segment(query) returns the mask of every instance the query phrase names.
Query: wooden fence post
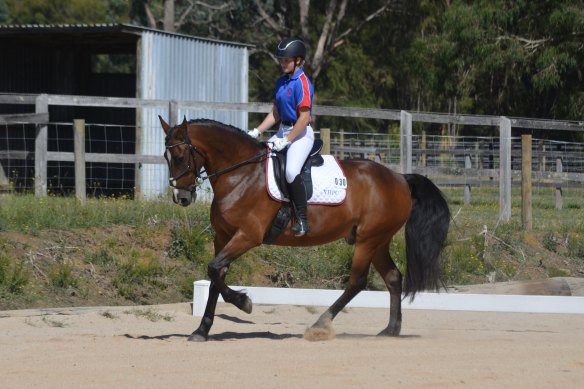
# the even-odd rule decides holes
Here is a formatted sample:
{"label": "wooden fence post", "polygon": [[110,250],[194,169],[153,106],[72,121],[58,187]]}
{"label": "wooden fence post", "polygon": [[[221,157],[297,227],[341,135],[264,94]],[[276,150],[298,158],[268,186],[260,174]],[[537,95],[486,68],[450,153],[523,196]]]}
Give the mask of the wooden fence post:
{"label": "wooden fence post", "polygon": [[539,171],[544,172],[546,171],[546,158],[545,154],[546,150],[546,145],[545,145],[543,140],[541,138],[538,142],[538,153]]}
{"label": "wooden fence post", "polygon": [[[471,192],[471,185],[467,182],[464,187],[464,202],[465,206],[470,204]],[[471,160],[470,155],[465,155],[465,169],[470,169],[472,168],[472,164]],[[465,171],[465,180],[467,176],[466,172]]]}
{"label": "wooden fence post", "polygon": [[[561,210],[563,207],[563,194],[561,185],[562,181],[560,177],[557,182],[556,187],[555,194],[556,192],[556,209]],[[563,166],[561,157],[556,158],[556,172],[558,173],[562,173],[563,171]]]}
{"label": "wooden fence post", "polygon": [[[144,127],[145,123],[143,121],[143,108],[140,107],[136,109],[135,146],[135,154],[138,155],[142,154],[143,146]],[[142,176],[141,167],[142,169],[142,164],[138,162],[134,164],[134,200],[143,200]]]}
{"label": "wooden fence post", "polygon": [[421,157],[420,166],[425,168],[427,165],[427,134],[425,129],[422,130],[421,149]]}
{"label": "wooden fence post", "polygon": [[511,169],[511,120],[505,117],[501,117],[499,125],[500,134],[499,167],[499,220],[503,222],[509,222],[511,215],[511,184],[512,180]]}
{"label": "wooden fence post", "polygon": [[529,134],[525,134],[521,136],[522,142],[522,182],[521,186],[522,190],[522,224],[524,229],[529,231],[533,229],[532,208],[532,136]]}
{"label": "wooden fence post", "polygon": [[482,170],[483,169],[483,165],[482,156],[483,150],[482,152],[484,141],[481,140],[475,144],[475,151],[476,165],[476,169]]}
{"label": "wooden fence post", "polygon": [[85,154],[85,119],[75,119],[73,124],[74,130],[74,146],[75,180],[75,190],[77,199],[84,207],[86,199],[86,177]]}
{"label": "wooden fence post", "polygon": [[323,145],[322,154],[327,155],[331,154],[330,153],[331,147],[330,132],[330,128],[323,128],[320,130],[320,134],[322,141],[323,139]]}
{"label": "wooden fence post", "polygon": [[1,162],[0,163],[0,193],[6,191],[10,192],[11,191],[11,187],[9,179],[5,176],[4,169]]}
{"label": "wooden fence post", "polygon": [[338,155],[338,158],[342,160],[345,158],[345,154],[343,149],[345,145],[345,137],[344,130],[342,129],[340,129],[339,134],[339,145],[341,150]]}
{"label": "wooden fence post", "polygon": [[172,100],[170,101],[169,102],[169,123],[172,127],[173,126],[180,124],[179,121],[183,122],[182,121],[182,120],[183,119],[178,117],[178,103],[176,100]]}
{"label": "wooden fence post", "polygon": [[400,113],[400,161],[401,169],[403,174],[408,174],[412,172],[412,115],[407,112],[402,110]]}
{"label": "wooden fence post", "polygon": [[[47,124],[43,123],[41,124],[37,124],[36,128],[35,149],[35,180],[34,184],[35,188],[35,196],[43,197],[47,195],[47,162],[48,140],[48,128]],[[48,113],[48,97],[46,94],[42,94],[35,98],[35,114]]]}

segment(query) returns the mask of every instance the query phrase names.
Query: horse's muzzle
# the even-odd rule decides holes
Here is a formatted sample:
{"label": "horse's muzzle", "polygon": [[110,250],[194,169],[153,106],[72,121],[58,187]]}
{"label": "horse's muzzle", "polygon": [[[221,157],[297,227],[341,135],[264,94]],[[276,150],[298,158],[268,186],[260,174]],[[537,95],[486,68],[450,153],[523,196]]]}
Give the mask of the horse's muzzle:
{"label": "horse's muzzle", "polygon": [[192,190],[178,189],[173,189],[173,199],[174,203],[178,204],[185,207],[196,201],[197,194],[194,188]]}

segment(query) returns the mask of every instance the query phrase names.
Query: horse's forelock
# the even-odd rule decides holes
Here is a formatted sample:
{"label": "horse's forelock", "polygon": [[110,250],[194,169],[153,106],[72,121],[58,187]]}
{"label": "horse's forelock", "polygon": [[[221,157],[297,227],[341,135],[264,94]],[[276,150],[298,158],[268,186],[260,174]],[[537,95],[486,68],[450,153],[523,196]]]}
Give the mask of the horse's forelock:
{"label": "horse's forelock", "polygon": [[[176,126],[171,127],[167,134],[165,138],[165,143],[167,144],[173,139],[180,140],[178,141],[185,140],[187,132],[187,131],[183,131],[181,126],[180,125],[176,125]],[[188,126],[187,129],[188,130]]]}

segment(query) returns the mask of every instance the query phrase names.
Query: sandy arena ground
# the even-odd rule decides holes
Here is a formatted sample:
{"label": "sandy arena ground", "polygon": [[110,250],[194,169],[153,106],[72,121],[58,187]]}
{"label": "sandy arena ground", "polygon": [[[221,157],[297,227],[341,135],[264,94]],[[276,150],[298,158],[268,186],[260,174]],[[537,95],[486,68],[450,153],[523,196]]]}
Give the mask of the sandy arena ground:
{"label": "sandy arena ground", "polygon": [[330,341],[309,342],[302,338],[305,329],[317,319],[324,307],[313,307],[255,305],[253,313],[248,315],[227,304],[219,304],[210,340],[205,343],[188,343],[186,338],[198,325],[199,319],[191,316],[190,303],[144,307],[111,307],[38,310],[0,311],[0,388],[84,388],[88,387],[127,388],[338,388],[342,387],[361,388],[395,387],[416,388],[581,388],[584,381],[584,315],[504,313],[405,310],[401,338],[379,338],[374,335],[387,325],[388,313],[386,309],[351,308],[341,312],[333,324],[338,336]]}

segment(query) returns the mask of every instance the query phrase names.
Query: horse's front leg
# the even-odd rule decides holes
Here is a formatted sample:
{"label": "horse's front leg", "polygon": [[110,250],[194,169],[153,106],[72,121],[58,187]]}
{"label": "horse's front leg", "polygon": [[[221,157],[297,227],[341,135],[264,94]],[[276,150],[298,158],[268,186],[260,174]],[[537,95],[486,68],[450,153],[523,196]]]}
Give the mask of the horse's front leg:
{"label": "horse's front leg", "polygon": [[204,314],[198,329],[191,334],[188,339],[189,341],[202,342],[207,340],[209,332],[214,320],[215,311],[217,302],[218,301],[219,291],[214,282],[211,282],[209,288],[209,294]]}
{"label": "horse's front leg", "polygon": [[208,272],[211,282],[209,289],[209,296],[203,317],[197,330],[192,333],[188,340],[193,341],[206,341],[213,323],[218,297],[220,293],[225,301],[232,303],[240,309],[247,313],[251,313],[252,309],[252,303],[248,296],[244,293],[233,290],[226,285],[224,279],[230,264],[242,254],[261,243],[257,239],[253,241],[243,234],[237,234],[229,240],[227,244],[221,243],[225,240],[216,235],[215,242],[216,257],[208,264]]}
{"label": "horse's front leg", "polygon": [[224,259],[218,256],[208,265],[208,274],[212,282],[215,282],[218,290],[225,302],[231,303],[241,310],[249,314],[252,312],[252,303],[250,298],[245,293],[234,290],[230,288],[226,285],[224,280],[230,264],[234,260],[242,254],[242,253],[230,260]]}

